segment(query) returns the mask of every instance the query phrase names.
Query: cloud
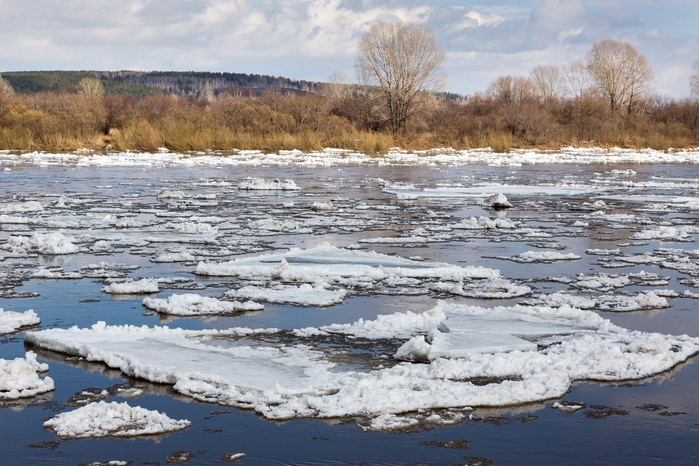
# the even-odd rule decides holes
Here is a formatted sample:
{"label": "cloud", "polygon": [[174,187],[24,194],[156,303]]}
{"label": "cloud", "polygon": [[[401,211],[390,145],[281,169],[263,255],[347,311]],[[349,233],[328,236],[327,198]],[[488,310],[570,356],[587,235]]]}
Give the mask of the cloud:
{"label": "cloud", "polygon": [[18,69],[163,69],[228,71],[282,75],[300,79],[324,80],[334,68],[352,76],[356,42],[371,25],[379,21],[409,21],[422,23],[430,27],[448,54],[449,90],[470,93],[484,89],[493,78],[503,74],[526,74],[532,66],[549,63],[562,65],[571,60],[583,58],[591,43],[608,38],[627,40],[646,53],[653,64],[669,71],[657,72],[658,87],[679,94],[686,93],[681,74],[693,57],[699,35],[684,22],[687,33],[679,33],[678,21],[686,21],[689,11],[697,11],[696,0],[667,0],[660,11],[656,0],[508,0],[456,6],[445,0],[195,0],[36,0],[32,1],[0,0],[0,71]]}

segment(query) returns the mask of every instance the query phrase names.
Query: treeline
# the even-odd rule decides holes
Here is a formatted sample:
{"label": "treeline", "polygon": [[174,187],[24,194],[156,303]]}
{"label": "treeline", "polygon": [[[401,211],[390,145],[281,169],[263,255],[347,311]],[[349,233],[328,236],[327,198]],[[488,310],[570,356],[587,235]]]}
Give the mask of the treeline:
{"label": "treeline", "polygon": [[76,92],[79,81],[85,78],[95,78],[100,80],[107,93],[123,94],[138,97],[149,95],[177,94],[186,96],[203,97],[227,92],[233,89],[242,90],[248,94],[260,95],[264,90],[275,89],[300,93],[317,92],[321,84],[313,82],[265,75],[237,73],[155,71],[151,72],[133,71],[26,71],[3,73],[3,77],[17,93],[28,94],[47,91],[62,92]]}
{"label": "treeline", "polygon": [[0,149],[19,150],[71,150],[83,148],[102,148],[110,144],[114,150],[154,150],[162,146],[176,151],[197,150],[254,149],[266,150],[297,149],[305,150],[337,147],[368,151],[382,151],[394,146],[417,149],[444,147],[463,149],[489,146],[498,151],[533,147],[554,149],[569,145],[610,146],[663,149],[699,146],[699,101],[690,99],[680,100],[647,94],[635,98],[632,105],[611,109],[608,98],[595,92],[544,97],[524,78],[503,77],[486,92],[462,101],[441,100],[432,95],[423,95],[419,111],[411,119],[402,134],[394,135],[390,128],[381,96],[373,89],[335,83],[318,86],[314,92],[299,94],[268,90],[260,94],[243,92],[241,87],[203,96],[153,95],[137,96],[112,93],[79,93],[62,90],[25,94],[16,90],[9,79],[0,81]]}

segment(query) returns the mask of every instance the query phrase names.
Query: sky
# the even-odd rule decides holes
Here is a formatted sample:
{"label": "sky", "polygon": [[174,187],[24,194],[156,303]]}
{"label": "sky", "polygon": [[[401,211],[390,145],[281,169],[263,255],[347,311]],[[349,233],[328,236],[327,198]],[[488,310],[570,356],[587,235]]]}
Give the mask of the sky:
{"label": "sky", "polygon": [[688,96],[692,61],[699,57],[699,0],[319,0],[0,0],[0,71],[45,70],[189,70],[264,74],[324,82],[334,70],[344,73],[350,82],[355,81],[354,62],[357,40],[376,22],[412,21],[429,27],[447,54],[447,91],[470,95],[482,91],[498,76],[527,75],[534,66],[551,64],[563,66],[574,60],[583,60],[592,43],[609,38],[629,42],[649,60],[655,72],[654,89],[659,93],[679,98]]}

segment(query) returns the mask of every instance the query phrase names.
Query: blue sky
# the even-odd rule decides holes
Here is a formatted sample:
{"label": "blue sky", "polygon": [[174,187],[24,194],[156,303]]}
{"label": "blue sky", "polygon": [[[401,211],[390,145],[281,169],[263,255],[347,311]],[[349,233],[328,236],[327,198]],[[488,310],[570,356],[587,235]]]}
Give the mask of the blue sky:
{"label": "blue sky", "polygon": [[699,0],[483,0],[479,1],[341,0],[0,0],[0,71],[62,69],[210,70],[280,75],[298,79],[325,80],[335,69],[354,79],[353,63],[357,39],[377,21],[415,21],[429,26],[447,53],[448,90],[466,94],[483,91],[494,78],[504,75],[526,75],[535,65],[552,64],[563,66],[573,60],[581,60],[595,41],[611,38],[630,42],[649,59],[655,71],[655,91],[677,97],[687,96],[691,61],[699,57]]}

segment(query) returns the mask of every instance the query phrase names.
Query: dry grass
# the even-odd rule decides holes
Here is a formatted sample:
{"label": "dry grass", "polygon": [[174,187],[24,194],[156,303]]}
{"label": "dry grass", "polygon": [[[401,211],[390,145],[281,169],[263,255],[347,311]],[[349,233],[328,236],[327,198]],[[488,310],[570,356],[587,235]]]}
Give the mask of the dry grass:
{"label": "dry grass", "polygon": [[415,117],[404,134],[393,137],[376,102],[356,98],[328,99],[316,96],[288,96],[268,94],[260,98],[242,98],[230,96],[211,101],[168,96],[151,96],[141,99],[112,95],[99,99],[73,94],[42,93],[33,95],[0,96],[0,149],[66,151],[84,148],[100,148],[111,143],[114,149],[152,151],[162,146],[177,151],[244,149],[275,151],[286,149],[315,150],[331,147],[350,149],[369,153],[380,152],[396,146],[408,149],[427,149],[437,147],[469,148],[490,147],[497,152],[508,152],[514,149],[535,147],[553,149],[567,145],[667,149],[699,146],[699,102],[690,100],[650,103],[644,107],[644,113],[610,115],[606,102],[592,98],[543,104],[533,101],[504,104],[480,97],[465,103],[433,102]]}

